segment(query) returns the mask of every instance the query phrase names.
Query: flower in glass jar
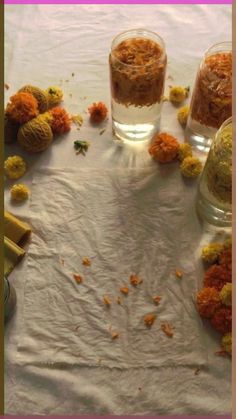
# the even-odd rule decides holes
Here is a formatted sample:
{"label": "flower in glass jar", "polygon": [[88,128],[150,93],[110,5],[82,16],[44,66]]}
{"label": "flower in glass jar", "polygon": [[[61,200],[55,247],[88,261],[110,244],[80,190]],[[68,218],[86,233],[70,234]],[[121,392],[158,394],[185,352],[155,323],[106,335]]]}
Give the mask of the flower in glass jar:
{"label": "flower in glass jar", "polygon": [[190,178],[194,178],[198,176],[201,173],[202,169],[202,164],[200,160],[196,157],[192,157],[188,156],[190,157],[186,157],[182,162],[180,166],[180,170],[183,176]]}
{"label": "flower in glass jar", "polygon": [[186,126],[189,113],[189,105],[188,107],[187,105],[182,107],[178,110],[177,115],[178,122],[184,127],[185,126]]}
{"label": "flower in glass jar", "polygon": [[101,123],[106,117],[108,112],[108,110],[106,106],[103,102],[97,102],[99,103],[94,103],[90,106],[89,106],[88,110],[90,114],[90,118],[91,122],[97,123]]}
{"label": "flower in glass jar", "polygon": [[231,308],[225,307],[227,308],[222,307],[218,309],[217,309],[212,318],[211,319],[211,323],[214,328],[219,332],[223,334],[230,333],[232,330],[232,312]]}
{"label": "flower in glass jar", "polygon": [[221,290],[219,295],[221,300],[224,305],[228,306],[232,306],[232,284],[230,283],[226,283]]}
{"label": "flower in glass jar", "polygon": [[29,195],[29,190],[27,186],[23,184],[14,184],[10,191],[12,200],[20,202],[25,200],[28,199]]}
{"label": "flower in glass jar", "polygon": [[196,300],[198,312],[199,312],[200,316],[207,318],[209,318],[213,315],[217,308],[219,308],[221,304],[219,293],[215,288],[211,287],[206,287],[204,288],[198,292]]}
{"label": "flower in glass jar", "polygon": [[225,267],[220,265],[215,264],[211,266],[210,266],[206,272],[205,271],[204,282],[204,286],[207,287],[213,287],[220,291],[227,282],[232,282],[231,273],[232,272]]}
{"label": "flower in glass jar", "polygon": [[169,95],[169,99],[172,103],[177,104],[181,103],[182,102],[188,97],[189,91],[189,87],[176,86],[172,86],[170,89]]}
{"label": "flower in glass jar", "polygon": [[15,155],[7,158],[4,163],[4,169],[6,174],[9,179],[17,179],[21,177],[25,174],[26,170],[26,164],[23,159],[23,158],[17,155]]}
{"label": "flower in glass jar", "polygon": [[161,163],[167,163],[172,161],[177,158],[179,148],[179,144],[178,140],[174,137],[166,133],[161,133],[155,135],[152,140],[153,142],[149,148],[149,154],[156,160]]}
{"label": "flower in glass jar", "polygon": [[210,244],[203,247],[202,250],[201,256],[204,262],[210,263],[214,263],[218,260],[219,256],[222,251],[223,247],[223,244],[219,243],[210,243]]}
{"label": "flower in glass jar", "polygon": [[222,337],[221,344],[222,350],[229,354],[230,356],[232,353],[232,333],[228,333],[226,334]]}
{"label": "flower in glass jar", "polygon": [[226,248],[220,253],[219,258],[219,264],[226,267],[227,269],[232,270],[232,248],[230,247],[228,248]]}
{"label": "flower in glass jar", "polygon": [[178,152],[178,159],[181,163],[186,157],[192,157],[192,148],[190,144],[188,143],[182,143],[184,144],[180,144]]}

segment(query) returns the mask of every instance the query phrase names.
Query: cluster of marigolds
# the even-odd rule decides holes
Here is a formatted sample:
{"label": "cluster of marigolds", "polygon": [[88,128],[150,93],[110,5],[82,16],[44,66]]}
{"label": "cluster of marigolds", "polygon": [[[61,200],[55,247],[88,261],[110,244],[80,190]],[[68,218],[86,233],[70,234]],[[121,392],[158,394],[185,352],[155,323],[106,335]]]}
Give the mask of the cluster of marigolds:
{"label": "cluster of marigolds", "polygon": [[227,354],[231,355],[232,351],[232,269],[232,239],[228,239],[223,243],[212,243],[202,248],[202,258],[204,262],[210,265],[206,271],[204,276],[203,287],[197,294],[196,301],[198,311],[201,317],[209,320],[213,328],[219,332],[222,336],[221,344],[222,350],[218,354]]}
{"label": "cluster of marigolds", "polygon": [[[25,151],[29,153],[40,153],[47,149],[52,143],[55,138],[70,131],[72,122],[80,126],[83,124],[83,118],[78,115],[71,115],[60,105],[63,99],[63,91],[58,87],[49,87],[46,91],[32,85],[26,85],[20,89],[17,93],[10,97],[10,100],[6,107],[4,118],[4,141],[9,144],[16,143]],[[14,180],[18,179],[26,173],[26,164],[22,157],[18,155],[14,155],[7,158],[4,164],[5,173],[8,178]],[[107,115],[107,107],[101,102],[97,103],[93,103],[88,109],[91,122],[95,123],[99,123],[105,119]],[[29,189],[24,183],[12,185],[11,192],[11,198],[15,201],[22,201],[28,198],[29,194]],[[78,145],[85,149],[88,148],[87,142]]]}

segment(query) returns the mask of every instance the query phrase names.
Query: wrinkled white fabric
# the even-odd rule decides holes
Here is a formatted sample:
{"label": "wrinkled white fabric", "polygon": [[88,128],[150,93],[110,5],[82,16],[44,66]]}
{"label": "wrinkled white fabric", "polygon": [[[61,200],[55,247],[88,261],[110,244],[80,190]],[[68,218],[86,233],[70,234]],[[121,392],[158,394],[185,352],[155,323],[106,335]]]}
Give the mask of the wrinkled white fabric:
{"label": "wrinkled white fabric", "polygon": [[[166,93],[170,84],[190,85],[192,90],[197,67],[205,50],[215,43],[231,39],[231,6],[227,5],[129,5],[72,6],[29,5],[7,6],[5,12],[5,80],[9,85],[5,100],[25,84],[33,84],[45,88],[51,85],[60,85],[64,92],[64,106],[72,113],[81,113],[84,117],[84,123],[79,132],[75,127],[66,137],[57,139],[47,151],[37,156],[29,156],[15,145],[6,148],[6,154],[21,154],[28,163],[28,171],[22,180],[32,188],[30,202],[14,207],[9,200],[10,182],[6,183],[5,208],[32,224],[33,232],[27,256],[11,275],[10,280],[16,289],[18,302],[15,315],[5,328],[5,414],[225,414],[231,411],[231,361],[214,355],[219,347],[219,336],[196,315],[193,298],[196,291],[201,285],[203,269],[199,259],[201,246],[220,232],[201,224],[195,215],[195,198],[198,182],[184,182],[180,175],[177,164],[165,166],[160,169],[152,162],[145,149],[121,148],[113,144],[110,119],[102,125],[107,130],[99,136],[100,129],[90,126],[85,110],[91,102],[101,100],[109,104],[109,77],[107,61],[111,40],[117,33],[132,27],[145,27],[159,33],[165,40],[168,57]],[[166,101],[163,107],[161,129],[170,132],[183,142],[183,131],[176,120],[176,108]],[[114,300],[121,285],[126,284],[131,272],[141,275],[143,283],[118,305]],[[86,157],[75,155],[72,142],[77,139],[89,140],[91,144]],[[147,312],[156,312],[157,319],[150,331],[144,327],[143,317]],[[172,339],[167,337],[160,329],[161,322],[169,321],[176,329]],[[101,301],[104,293],[110,295],[113,303],[107,311]],[[154,292],[164,297],[159,306],[154,306],[150,301]],[[71,275],[75,271],[84,277],[83,284],[76,284]],[[83,255],[92,259],[92,267],[85,267],[80,263]],[[177,266],[185,272],[182,280],[177,280],[173,273]],[[120,332],[120,336],[113,342],[110,338],[109,330]],[[65,260],[64,266],[60,263],[59,256]],[[199,374],[195,375],[196,367],[200,368]]]}

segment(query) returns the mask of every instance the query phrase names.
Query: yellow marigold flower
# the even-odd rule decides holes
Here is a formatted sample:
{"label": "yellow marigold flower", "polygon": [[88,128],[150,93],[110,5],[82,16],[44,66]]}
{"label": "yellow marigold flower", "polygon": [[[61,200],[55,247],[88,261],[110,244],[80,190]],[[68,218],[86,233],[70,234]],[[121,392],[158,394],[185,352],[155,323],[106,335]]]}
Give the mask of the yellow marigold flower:
{"label": "yellow marigold flower", "polygon": [[4,169],[6,174],[8,178],[13,179],[17,179],[24,175],[26,171],[26,164],[22,158],[23,157],[17,156],[19,155],[15,155],[7,158],[4,163]]}
{"label": "yellow marigold flower", "polygon": [[182,143],[184,144],[180,144],[178,152],[178,159],[181,163],[186,157],[192,157],[192,148],[190,144],[188,143]]}
{"label": "yellow marigold flower", "polygon": [[19,202],[28,199],[29,195],[29,190],[27,186],[23,184],[15,184],[11,189],[11,196],[12,200],[18,201]]}
{"label": "yellow marigold flower", "polygon": [[189,105],[188,107],[187,105],[182,107],[178,110],[177,114],[177,118],[179,122],[182,126],[186,126],[189,113]]}
{"label": "yellow marigold flower", "polygon": [[215,263],[223,249],[223,245],[220,243],[210,243],[210,244],[203,247],[201,256],[204,261],[208,263]]}
{"label": "yellow marigold flower", "polygon": [[198,176],[201,172],[202,168],[202,164],[200,160],[196,157],[186,157],[183,161],[180,166],[180,170],[183,176],[190,178],[193,178]]}
{"label": "yellow marigold flower", "polygon": [[223,304],[227,306],[232,306],[232,284],[230,283],[226,283],[223,287],[220,292],[220,298]]}
{"label": "yellow marigold flower", "polygon": [[177,104],[178,104],[184,101],[188,96],[189,92],[189,88],[187,88],[180,86],[174,86],[170,88],[169,97],[169,99],[172,103]]}
{"label": "yellow marigold flower", "polygon": [[49,87],[46,91],[46,92],[48,99],[49,107],[53,107],[59,105],[63,98],[63,92],[59,87],[55,86],[56,87]]}
{"label": "yellow marigold flower", "polygon": [[232,334],[230,333],[228,333],[224,335],[221,342],[222,349],[226,352],[231,355],[232,353]]}

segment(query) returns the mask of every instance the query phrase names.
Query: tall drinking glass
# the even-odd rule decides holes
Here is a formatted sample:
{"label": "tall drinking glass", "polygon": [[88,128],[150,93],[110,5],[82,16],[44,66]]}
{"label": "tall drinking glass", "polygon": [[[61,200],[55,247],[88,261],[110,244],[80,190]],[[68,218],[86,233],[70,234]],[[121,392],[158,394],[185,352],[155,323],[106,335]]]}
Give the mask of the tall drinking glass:
{"label": "tall drinking glass", "polygon": [[151,139],[153,135],[159,128],[164,87],[167,60],[164,42],[160,36],[153,32],[143,29],[135,29],[121,33],[113,40],[109,57],[110,75],[112,116],[113,132],[117,138],[123,142],[139,142]]}
{"label": "tall drinking glass", "polygon": [[186,129],[186,138],[190,144],[200,151],[204,152],[208,152],[211,145],[212,139],[224,121],[231,117],[232,113],[232,42],[223,42],[213,46],[207,50],[200,65],[197,75],[194,88],[190,106],[190,111]]}

